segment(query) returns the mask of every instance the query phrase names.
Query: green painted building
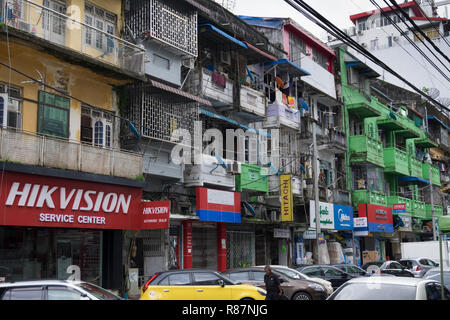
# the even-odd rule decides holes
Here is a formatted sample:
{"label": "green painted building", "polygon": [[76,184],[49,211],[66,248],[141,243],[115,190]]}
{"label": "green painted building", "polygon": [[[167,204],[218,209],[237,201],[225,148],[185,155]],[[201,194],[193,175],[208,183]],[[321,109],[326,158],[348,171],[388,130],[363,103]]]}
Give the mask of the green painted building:
{"label": "green painted building", "polygon": [[[341,74],[340,81],[344,111],[344,120],[348,142],[348,152],[346,160],[347,170],[347,188],[352,191],[352,202],[355,210],[360,203],[366,203],[392,207],[393,204],[405,203],[407,210],[406,215],[423,220],[431,219],[431,205],[424,202],[425,193],[429,191],[429,171],[431,167],[431,180],[434,185],[440,186],[440,175],[439,168],[429,163],[425,163],[423,159],[429,148],[436,147],[436,143],[430,140],[426,131],[421,128],[422,122],[404,106],[397,107],[385,105],[371,94],[370,80],[379,76],[376,72],[344,49],[339,47],[337,56]],[[436,215],[442,214],[442,207],[435,206]]]}

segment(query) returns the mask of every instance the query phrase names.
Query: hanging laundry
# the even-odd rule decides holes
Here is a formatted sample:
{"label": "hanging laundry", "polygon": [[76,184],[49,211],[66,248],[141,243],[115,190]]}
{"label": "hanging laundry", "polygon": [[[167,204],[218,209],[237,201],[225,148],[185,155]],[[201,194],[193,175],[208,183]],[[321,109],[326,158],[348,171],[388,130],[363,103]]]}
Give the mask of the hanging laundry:
{"label": "hanging laundry", "polygon": [[226,88],[226,77],[222,75],[215,72],[213,72],[212,75],[212,82],[224,88]]}

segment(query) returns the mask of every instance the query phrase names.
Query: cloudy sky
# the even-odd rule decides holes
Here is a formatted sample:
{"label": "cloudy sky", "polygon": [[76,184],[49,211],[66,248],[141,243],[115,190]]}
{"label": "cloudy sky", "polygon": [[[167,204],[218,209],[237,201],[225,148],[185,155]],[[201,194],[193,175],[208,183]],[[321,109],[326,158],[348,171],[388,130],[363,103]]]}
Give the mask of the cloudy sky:
{"label": "cloudy sky", "polygon": [[[326,33],[319,27],[310,21],[283,0],[235,0],[236,2],[234,13],[240,15],[246,15],[268,17],[290,17],[312,33],[321,39],[326,39]],[[375,9],[375,6],[368,0],[304,0],[309,5],[337,26],[341,28],[346,28],[353,25],[349,18],[350,15]],[[383,7],[384,1],[376,1]],[[397,0],[398,4],[405,0]],[[215,1],[221,2],[220,0]]]}

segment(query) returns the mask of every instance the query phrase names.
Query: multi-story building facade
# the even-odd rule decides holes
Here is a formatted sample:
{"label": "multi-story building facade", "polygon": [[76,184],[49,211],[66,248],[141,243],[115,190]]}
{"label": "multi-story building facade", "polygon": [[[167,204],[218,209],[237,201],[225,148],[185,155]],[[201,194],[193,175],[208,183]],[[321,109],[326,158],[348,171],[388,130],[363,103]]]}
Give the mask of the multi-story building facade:
{"label": "multi-story building facade", "polygon": [[7,268],[8,279],[17,281],[44,278],[66,279],[74,275],[114,290],[120,290],[122,285],[121,232],[129,227],[126,214],[137,214],[144,182],[138,180],[142,173],[142,153],[121,150],[121,139],[121,126],[128,126],[128,122],[119,116],[119,98],[114,88],[143,78],[144,50],[120,37],[123,26],[122,1],[49,1],[6,0],[0,2],[1,35],[0,46],[0,104],[2,179],[2,204],[0,224],[0,265]]}

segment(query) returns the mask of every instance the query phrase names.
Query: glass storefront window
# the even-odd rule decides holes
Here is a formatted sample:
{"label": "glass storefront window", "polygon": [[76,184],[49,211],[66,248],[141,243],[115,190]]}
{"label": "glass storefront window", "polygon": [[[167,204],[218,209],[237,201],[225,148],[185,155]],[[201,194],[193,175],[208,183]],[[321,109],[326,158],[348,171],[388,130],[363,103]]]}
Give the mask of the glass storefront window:
{"label": "glass storefront window", "polygon": [[67,279],[73,275],[67,272],[69,266],[73,266],[71,270],[79,271],[80,279],[86,281],[100,285],[101,273],[101,262],[102,252],[101,248],[102,238],[102,231],[90,230],[58,229],[5,227],[0,227],[0,266],[7,271],[7,281],[16,281],[46,279]]}

